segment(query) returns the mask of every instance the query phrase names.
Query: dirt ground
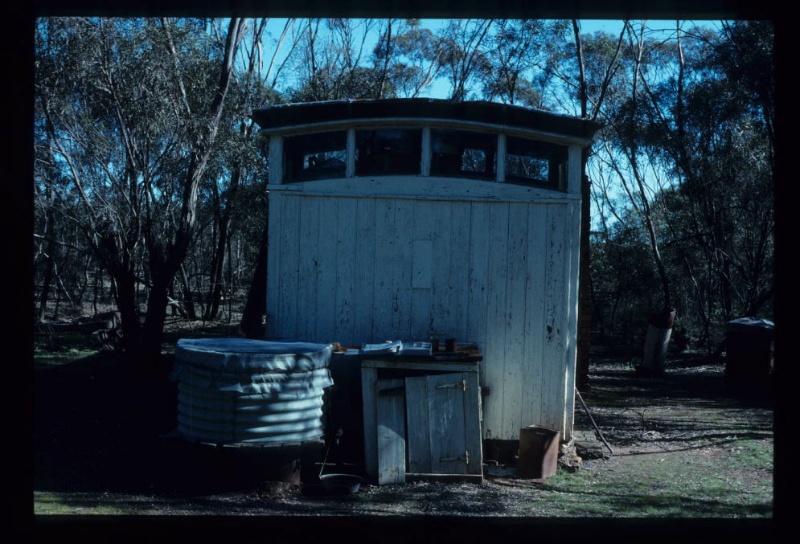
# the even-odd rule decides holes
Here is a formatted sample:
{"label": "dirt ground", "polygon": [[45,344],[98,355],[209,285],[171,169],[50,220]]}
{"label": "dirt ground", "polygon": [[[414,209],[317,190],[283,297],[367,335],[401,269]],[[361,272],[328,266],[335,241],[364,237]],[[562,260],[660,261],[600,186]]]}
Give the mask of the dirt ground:
{"label": "dirt ground", "polygon": [[[113,354],[104,353],[72,363],[34,371],[34,511],[42,529],[60,527],[59,523],[91,514],[182,517],[189,516],[193,528],[204,526],[201,517],[257,517],[282,520],[294,517],[342,517],[359,520],[360,531],[379,521],[380,530],[390,531],[402,517],[457,518],[461,529],[467,531],[475,520],[505,520],[495,530],[516,532],[513,520],[536,517],[546,520],[555,514],[540,497],[548,482],[535,482],[517,477],[514,466],[486,466],[484,484],[421,482],[387,486],[362,485],[357,494],[327,497],[316,485],[276,481],[240,482],[205,461],[190,465],[184,452],[165,439],[175,426],[176,391],[164,368],[158,379],[134,373]],[[582,394],[587,409],[576,403],[575,423],[579,432],[574,467],[560,466],[559,471],[578,471],[585,475],[635,479],[653,469],[653,462],[688,463],[700,458],[706,463],[727,454],[726,445],[747,434],[771,444],[773,433],[773,399],[767,390],[748,390],[732,396],[724,378],[724,366],[695,356],[674,356],[663,376],[656,378],[639,377],[623,358],[596,355],[590,366],[590,389]],[[729,478],[762,486],[766,475],[753,472],[745,463]],[[425,520],[424,532],[440,531]],[[771,518],[771,512],[762,512],[759,517]]]}

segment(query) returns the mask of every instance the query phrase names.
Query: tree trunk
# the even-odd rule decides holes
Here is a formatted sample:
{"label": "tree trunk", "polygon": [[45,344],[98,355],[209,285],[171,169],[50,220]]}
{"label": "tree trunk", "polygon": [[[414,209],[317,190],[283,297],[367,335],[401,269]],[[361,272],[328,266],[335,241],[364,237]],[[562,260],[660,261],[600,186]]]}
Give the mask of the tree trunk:
{"label": "tree trunk", "polygon": [[160,358],[164,327],[166,319],[168,303],[169,283],[155,275],[148,297],[146,316],[139,344],[136,348],[135,353],[137,360],[137,365],[144,373],[157,373]]}
{"label": "tree trunk", "polygon": [[263,339],[266,335],[264,328],[264,320],[266,311],[267,293],[267,270],[268,248],[268,227],[265,226],[262,237],[254,273],[239,328],[239,333],[243,336],[250,338]]}
{"label": "tree trunk", "polygon": [[229,236],[228,237],[227,218],[221,218],[218,223],[219,235],[217,245],[212,259],[211,282],[208,298],[208,303],[204,311],[203,320],[208,321],[215,319],[218,314],[223,291],[223,282],[224,258]]}
{"label": "tree trunk", "polygon": [[[590,192],[590,183],[588,177],[582,173],[581,192],[582,193],[580,239],[581,249],[580,253],[578,303],[578,332],[576,362],[576,385],[580,391],[587,391],[589,383],[590,348],[592,323],[592,306],[590,264],[590,225],[591,221]],[[588,159],[588,152],[585,148],[582,153],[582,172]]]}
{"label": "tree trunk", "polygon": [[177,275],[180,286],[180,296],[177,298],[181,304],[186,318],[190,320],[197,320],[197,315],[190,283],[186,274],[184,265],[182,264]]}
{"label": "tree trunk", "polygon": [[115,293],[117,305],[120,315],[122,335],[122,340],[121,347],[123,351],[129,351],[134,350],[138,343],[141,331],[141,326],[139,320],[135,289],[136,289],[135,280],[132,275],[126,274],[117,274],[112,276],[112,280],[116,288]]}
{"label": "tree trunk", "polygon": [[55,249],[55,245],[51,240],[48,246],[48,253],[45,258],[45,267],[40,294],[38,314],[38,321],[43,321],[46,315],[47,304],[49,297],[54,275],[54,262],[53,257]]}

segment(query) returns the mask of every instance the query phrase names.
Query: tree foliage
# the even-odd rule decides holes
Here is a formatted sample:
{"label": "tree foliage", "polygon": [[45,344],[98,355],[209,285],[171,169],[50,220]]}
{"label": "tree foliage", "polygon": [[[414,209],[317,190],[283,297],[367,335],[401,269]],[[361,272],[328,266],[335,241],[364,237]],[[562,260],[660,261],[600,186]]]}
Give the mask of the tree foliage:
{"label": "tree foliage", "polygon": [[[114,281],[115,297],[122,319],[124,348],[151,358],[159,353],[170,285],[183,262],[195,231],[198,193],[216,141],[235,56],[241,37],[241,20],[231,20],[222,43],[209,39],[204,21],[180,20],[74,18],[41,20],[37,26],[37,65],[36,69],[37,113],[46,129],[49,146],[36,150],[66,173],[77,199],[78,213],[67,217],[81,229],[87,247]],[[147,286],[145,321],[141,322],[137,286]]]}
{"label": "tree foliage", "polygon": [[[604,158],[597,159],[613,170],[618,150],[627,150],[628,163],[654,169],[646,178],[634,169],[618,169],[616,178],[630,198],[624,200],[633,210],[648,205],[653,231],[660,241],[664,277],[683,328],[691,330],[698,343],[713,351],[723,338],[725,322],[738,317],[759,315],[771,318],[773,289],[773,137],[774,103],[762,80],[771,81],[771,25],[744,21],[724,25],[721,34],[690,27],[686,30],[679,21],[672,39],[650,43],[645,39],[636,44],[641,54],[639,91],[619,101],[610,100],[608,113],[612,130],[605,132]],[[615,208],[610,199],[611,186],[604,184],[602,194],[596,196],[609,211]],[[626,185],[628,179],[641,179],[644,183],[638,192]],[[741,69],[746,62],[758,62],[758,68]]]}
{"label": "tree foliage", "polygon": [[765,21],[722,21],[715,27],[676,20],[659,29],[651,23],[628,21],[621,34],[581,33],[580,21],[454,19],[433,24],[414,19],[287,19],[270,35],[268,20],[52,18],[36,21],[34,167],[36,317],[43,321],[90,299],[98,310],[108,295],[122,316],[124,348],[156,351],[168,308],[187,318],[231,319],[230,301],[237,289],[255,292],[249,329],[254,332],[265,298],[250,286],[265,287],[256,269],[266,258],[267,165],[264,142],[249,116],[255,108],[283,102],[428,96],[435,89],[453,100],[489,100],[535,107],[596,120],[604,125],[586,158],[591,179],[592,227],[591,287],[596,327],[611,338],[632,338],[641,333],[651,309],[666,304],[677,308],[679,324],[710,351],[720,341],[726,321],[743,315],[773,315],[775,88],[772,23]]}

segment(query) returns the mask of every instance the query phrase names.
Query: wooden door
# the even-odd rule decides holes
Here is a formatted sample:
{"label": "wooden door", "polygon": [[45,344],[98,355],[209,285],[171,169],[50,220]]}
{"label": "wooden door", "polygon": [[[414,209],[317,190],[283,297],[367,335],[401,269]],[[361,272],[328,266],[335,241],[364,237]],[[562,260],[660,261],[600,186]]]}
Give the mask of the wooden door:
{"label": "wooden door", "polygon": [[482,460],[480,422],[480,395],[477,373],[462,372],[405,378],[408,461],[408,470],[412,473],[448,474],[482,474]]}

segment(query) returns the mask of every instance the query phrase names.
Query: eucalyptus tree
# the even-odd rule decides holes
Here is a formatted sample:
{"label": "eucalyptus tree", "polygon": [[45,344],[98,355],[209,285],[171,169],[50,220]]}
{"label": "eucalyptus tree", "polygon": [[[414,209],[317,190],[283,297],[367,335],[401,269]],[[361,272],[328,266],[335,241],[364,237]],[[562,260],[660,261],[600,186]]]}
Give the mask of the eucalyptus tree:
{"label": "eucalyptus tree", "polygon": [[[198,195],[217,137],[242,32],[242,20],[229,20],[221,44],[211,39],[204,20],[69,18],[38,19],[36,27],[36,70],[35,93],[40,116],[56,154],[56,162],[77,193],[81,212],[69,218],[82,230],[86,244],[115,282],[116,300],[122,318],[123,348],[138,355],[140,361],[152,362],[160,354],[169,290],[190,245],[196,227]],[[147,299],[143,323],[136,290],[142,282],[146,285]]]}
{"label": "eucalyptus tree", "polygon": [[[601,32],[591,36],[581,35],[579,21],[573,21],[574,49],[566,48],[561,58],[555,57],[558,68],[557,74],[567,92],[561,95],[575,103],[573,113],[605,124],[590,157],[587,151],[583,159],[598,182],[591,192],[588,179],[584,180],[583,239],[589,239],[590,199],[600,204],[598,217],[605,219],[605,210],[609,210],[623,225],[633,217],[624,210],[617,210],[610,196],[613,192],[624,195],[624,206],[634,213],[651,253],[653,266],[660,280],[662,301],[650,318],[643,362],[645,369],[659,371],[665,357],[674,317],[671,280],[663,259],[659,231],[652,202],[663,189],[670,187],[670,180],[651,159],[652,150],[644,143],[643,133],[648,127],[647,81],[651,77],[662,77],[660,67],[671,65],[666,44],[649,38],[649,28],[646,22],[625,21],[618,38]],[[586,250],[582,263],[582,286],[591,288],[594,295],[602,289],[594,289],[592,276],[586,273],[591,260]],[[601,223],[601,228],[608,234],[608,226]],[[608,243],[609,237],[598,239]],[[613,186],[607,183],[613,178]]]}
{"label": "eucalyptus tree", "polygon": [[[226,262],[232,267],[230,244],[237,229],[249,217],[266,222],[265,206],[253,210],[243,202],[240,193],[244,191],[249,199],[255,196],[245,189],[251,187],[266,194],[264,183],[266,176],[262,174],[268,167],[254,142],[257,127],[251,117],[252,110],[281,101],[280,97],[267,82],[269,71],[266,66],[276,66],[279,49],[264,47],[268,19],[247,20],[243,43],[239,50],[239,68],[233,74],[224,118],[220,125],[220,142],[214,155],[213,172],[205,186],[206,202],[212,217],[212,251],[203,320],[217,319],[225,291],[224,266]],[[233,295],[232,274],[228,274],[228,301]],[[256,246],[262,239],[258,237],[249,242]],[[291,55],[292,49],[285,53]],[[244,209],[251,213],[245,215]]]}
{"label": "eucalyptus tree", "polygon": [[[613,95],[614,87],[618,84],[615,76],[621,64],[622,34],[617,38],[601,32],[585,37],[581,32],[580,21],[572,20],[570,25],[572,32],[572,40],[566,39],[567,29],[558,21],[553,22],[551,36],[546,42],[549,53],[544,66],[535,77],[541,89],[539,101],[542,108],[547,104],[558,104],[561,110],[586,119],[597,121],[605,118],[608,98]],[[602,284],[595,289],[593,269],[592,250],[598,238],[591,237],[592,210],[591,203],[593,194],[592,185],[586,172],[593,150],[590,146],[582,150],[581,160],[583,176],[581,182],[581,248],[579,294],[579,335],[577,353],[577,386],[582,387],[588,383],[589,357],[593,315],[597,313],[602,318],[604,308],[598,296],[603,290]],[[599,241],[604,242],[608,239],[600,237]],[[597,277],[601,282],[606,277]]]}
{"label": "eucalyptus tree", "polygon": [[494,19],[453,19],[438,33],[442,48],[441,58],[442,70],[442,75],[447,78],[450,85],[450,99],[457,101],[469,100],[474,96],[470,92],[473,81],[491,70],[489,42],[490,31],[495,23]]}
{"label": "eucalyptus tree", "polygon": [[321,19],[311,18],[299,25],[302,38],[298,44],[297,54],[293,58],[293,66],[296,80],[293,88],[286,92],[292,101],[305,102],[330,100],[375,98],[393,94],[386,87],[386,79],[382,77],[384,66],[369,66],[371,42],[381,20],[373,19]]}
{"label": "eucalyptus tree", "polygon": [[[33,258],[35,293],[34,310],[35,322],[43,322],[47,316],[48,304],[52,298],[52,293],[55,289],[57,295],[59,287],[63,285],[59,273],[60,266],[65,260],[64,251],[70,247],[63,234],[70,229],[63,228],[63,223],[55,211],[57,206],[62,204],[68,196],[68,184],[57,165],[55,151],[51,145],[51,141],[47,136],[46,121],[38,115],[36,121],[38,130],[34,130],[34,180],[33,187],[34,209],[34,236],[33,243],[34,251]],[[53,313],[53,318],[58,318],[60,300],[57,296]]]}
{"label": "eucalyptus tree", "polygon": [[675,193],[664,195],[676,236],[683,241],[681,268],[691,281],[687,301],[695,311],[700,338],[713,350],[722,335],[722,324],[736,317],[771,313],[773,289],[774,207],[774,123],[773,28],[769,21],[738,21],[733,23],[723,22],[719,33],[704,29],[676,30],[676,73],[674,77],[655,82],[647,87],[652,129],[646,133],[647,143],[678,181]]}
{"label": "eucalyptus tree", "polygon": [[375,48],[376,65],[382,59],[386,64],[387,76],[397,96],[407,98],[417,98],[432,86],[441,72],[445,43],[429,28],[423,27],[419,19],[408,19],[398,25],[391,34],[387,31]]}
{"label": "eucalyptus tree", "polygon": [[628,95],[620,105],[610,123],[613,128],[610,135],[615,149],[607,155],[609,163],[616,173],[630,205],[640,218],[643,229],[646,234],[654,265],[660,279],[662,301],[659,307],[654,308],[649,320],[642,362],[642,369],[651,373],[660,373],[663,369],[676,313],[672,292],[672,279],[666,267],[662,253],[661,238],[665,232],[658,227],[653,201],[660,192],[668,188],[671,182],[670,177],[662,175],[659,164],[652,160],[653,150],[647,145],[645,134],[653,127],[648,90],[651,81],[670,77],[669,69],[673,66],[668,43],[648,38],[649,27],[645,20],[636,24],[625,20],[625,31],[627,53],[631,62],[626,80],[629,86]]}
{"label": "eucalyptus tree", "polygon": [[[598,250],[597,241],[611,242],[608,220],[624,225],[636,217],[651,253],[652,269],[660,280],[661,301],[656,308],[676,309],[678,320],[713,350],[724,331],[724,323],[735,316],[771,312],[773,231],[772,172],[774,112],[770,24],[743,21],[721,25],[722,31],[677,20],[661,30],[644,23],[626,23],[622,41],[597,35],[581,37],[587,75],[599,72],[590,65],[605,66],[609,84],[601,86],[602,94],[592,91],[592,77],[585,78],[589,105],[595,97],[604,96],[598,120],[604,123],[589,163],[595,214],[606,237],[595,237],[593,249],[602,258],[611,253]],[[661,336],[661,353],[649,355],[662,358],[669,337]]]}
{"label": "eucalyptus tree", "polygon": [[543,108],[542,90],[547,84],[551,71],[551,59],[556,53],[558,47],[565,42],[568,29],[568,21],[560,20],[523,19],[502,19],[496,21],[493,29],[487,40],[487,49],[492,52],[487,57],[489,63],[480,75],[482,80],[483,96],[486,100]]}
{"label": "eucalyptus tree", "polygon": [[642,308],[650,308],[658,302],[659,279],[653,266],[647,240],[641,227],[639,216],[629,208],[622,210],[622,220],[607,225],[606,229],[591,233],[592,249],[592,258],[589,264],[592,280],[588,287],[591,291],[593,314],[592,324],[602,340],[627,345],[641,341],[646,330],[642,321]]}

